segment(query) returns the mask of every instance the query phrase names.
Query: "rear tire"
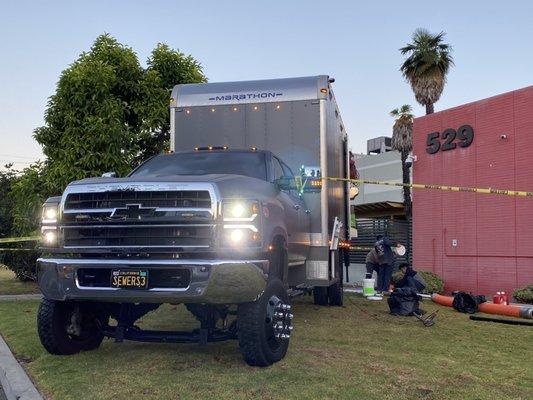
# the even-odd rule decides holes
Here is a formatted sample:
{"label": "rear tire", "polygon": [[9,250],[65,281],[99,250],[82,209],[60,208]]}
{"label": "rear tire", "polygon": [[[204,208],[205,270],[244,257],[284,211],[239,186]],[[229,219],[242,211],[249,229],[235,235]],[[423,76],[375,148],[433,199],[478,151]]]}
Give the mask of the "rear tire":
{"label": "rear tire", "polygon": [[[101,327],[107,325],[109,317],[100,315],[95,311],[93,305],[68,301],[56,301],[47,299],[43,299],[39,307],[37,319],[38,333],[41,342],[43,346],[49,353],[57,355],[69,355],[77,353],[81,351],[93,350],[99,347],[104,337]],[[77,325],[74,332],[72,326]],[[77,319],[76,323],[72,322]]]}
{"label": "rear tire", "polygon": [[337,250],[334,258],[336,261],[336,275],[340,281],[328,287],[328,298],[330,306],[343,306],[343,280],[344,278],[343,269],[344,251],[340,250]]}
{"label": "rear tire", "polygon": [[329,303],[330,306],[343,306],[343,289],[339,282],[336,283],[327,288]]}
{"label": "rear tire", "polygon": [[317,305],[323,306],[328,305],[328,292],[327,287],[314,287],[313,290],[313,294],[314,304]]}
{"label": "rear tire", "polygon": [[[237,321],[239,346],[246,363],[252,366],[266,367],[284,358],[288,349],[290,337],[289,331],[289,337],[281,339],[276,337],[276,332],[273,326],[275,320],[272,316],[272,309],[278,302],[285,305],[289,305],[289,298],[285,289],[282,283],[279,279],[272,279],[267,285],[265,290],[260,298],[254,302],[250,303],[245,303],[238,306],[238,317]],[[287,318],[282,319],[288,324],[290,324],[290,319],[288,315],[291,311],[286,311]]]}

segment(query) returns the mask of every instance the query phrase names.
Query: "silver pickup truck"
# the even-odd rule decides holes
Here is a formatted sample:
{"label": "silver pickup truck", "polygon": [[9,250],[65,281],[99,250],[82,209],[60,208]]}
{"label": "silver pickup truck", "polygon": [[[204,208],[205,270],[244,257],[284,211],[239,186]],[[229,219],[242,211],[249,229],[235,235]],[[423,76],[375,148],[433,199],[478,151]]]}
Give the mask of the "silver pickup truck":
{"label": "silver pickup truck", "polygon": [[[112,173],[71,183],[61,196],[48,199],[44,205],[42,222],[43,256],[38,262],[39,285],[44,295],[38,314],[38,332],[43,345],[51,354],[69,354],[97,348],[106,336],[120,342],[126,340],[205,343],[237,338],[245,360],[249,365],[266,366],[284,358],[294,325],[289,296],[313,291],[315,304],[342,305],[342,266],[347,250],[349,211],[347,182],[329,182],[322,178],[329,169],[338,177],[348,177],[347,139],[331,91],[330,81],[323,76],[284,80],[178,86],[173,93],[171,109],[172,151],[149,159],[125,177],[119,178]],[[163,303],[182,304],[200,321],[200,328],[191,332],[149,331],[134,326],[137,320]],[[248,146],[247,139],[262,130],[268,139],[256,140],[261,147]],[[216,104],[206,105],[197,97],[212,99]],[[304,133],[299,130],[293,118],[300,118]],[[280,145],[287,162],[275,151]],[[275,93],[273,98],[261,93]]]}

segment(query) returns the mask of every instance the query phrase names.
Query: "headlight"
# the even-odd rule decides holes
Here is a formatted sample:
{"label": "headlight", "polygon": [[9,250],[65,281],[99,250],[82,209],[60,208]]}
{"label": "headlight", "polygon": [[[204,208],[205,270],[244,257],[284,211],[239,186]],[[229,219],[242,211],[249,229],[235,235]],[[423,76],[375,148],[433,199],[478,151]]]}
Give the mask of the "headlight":
{"label": "headlight", "polygon": [[223,241],[225,246],[236,247],[256,247],[261,245],[261,236],[258,231],[257,228],[251,225],[225,225],[224,230]]}
{"label": "headlight", "polygon": [[46,205],[46,203],[43,207],[42,218],[42,223],[48,224],[49,223],[57,223],[58,209],[57,205]]}
{"label": "headlight", "polygon": [[249,222],[254,220],[258,216],[260,208],[258,201],[236,201],[232,202],[224,203],[222,207],[222,213],[224,221],[233,222]]}
{"label": "headlight", "polygon": [[241,242],[244,237],[244,234],[242,230],[240,229],[235,229],[231,231],[230,236],[231,242],[235,243],[236,244]]}
{"label": "headlight", "polygon": [[57,245],[57,231],[54,229],[43,229],[42,232],[42,240],[43,244],[47,247],[53,247]]}
{"label": "headlight", "polygon": [[223,247],[256,247],[261,246],[261,238],[260,231],[261,225],[260,202],[253,200],[237,200],[222,203],[222,209],[223,227],[221,245]]}
{"label": "headlight", "polygon": [[240,203],[238,203],[236,204],[231,206],[230,213],[232,217],[237,218],[242,218],[246,211],[244,206]]}

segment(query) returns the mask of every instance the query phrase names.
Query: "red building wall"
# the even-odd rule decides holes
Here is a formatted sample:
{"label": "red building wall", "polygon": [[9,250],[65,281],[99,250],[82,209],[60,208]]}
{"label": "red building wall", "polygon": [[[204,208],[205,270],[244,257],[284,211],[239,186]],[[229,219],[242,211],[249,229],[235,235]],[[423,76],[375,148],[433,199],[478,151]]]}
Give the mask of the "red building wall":
{"label": "red building wall", "polygon": [[[445,279],[446,290],[464,290],[482,294],[490,294],[502,290],[511,291],[518,287],[533,283],[533,198],[513,197],[500,195],[415,189],[413,193],[413,262],[416,268],[435,272]],[[413,154],[418,157],[413,166],[413,182],[417,183],[516,190],[533,191],[533,86],[415,119],[413,137]],[[469,147],[459,147],[459,137],[454,142],[457,146],[453,149],[442,151],[445,139],[440,138],[441,150],[431,155],[426,151],[428,134],[452,128],[456,130],[466,124],[474,129],[474,139]]]}

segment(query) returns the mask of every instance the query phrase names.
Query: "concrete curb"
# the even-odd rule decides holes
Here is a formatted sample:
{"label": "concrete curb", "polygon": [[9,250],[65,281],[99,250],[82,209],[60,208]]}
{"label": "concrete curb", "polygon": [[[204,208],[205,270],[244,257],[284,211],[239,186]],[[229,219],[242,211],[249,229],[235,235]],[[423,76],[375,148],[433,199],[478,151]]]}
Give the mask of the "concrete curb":
{"label": "concrete curb", "polygon": [[26,300],[39,300],[43,298],[42,294],[22,294],[18,295],[0,295],[0,301],[7,301]]}
{"label": "concrete curb", "polygon": [[4,339],[0,336],[0,382],[4,390],[7,400],[43,400],[43,398],[35,387],[23,368],[16,360]]}

